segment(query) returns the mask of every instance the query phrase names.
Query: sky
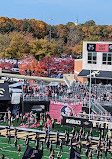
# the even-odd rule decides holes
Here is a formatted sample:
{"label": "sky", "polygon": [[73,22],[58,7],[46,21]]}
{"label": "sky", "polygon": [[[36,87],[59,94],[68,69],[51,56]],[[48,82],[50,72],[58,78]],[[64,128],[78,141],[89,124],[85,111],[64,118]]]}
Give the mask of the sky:
{"label": "sky", "polygon": [[[62,24],[66,24],[68,22],[75,22],[78,17],[78,23],[85,23],[85,22],[90,20],[94,20],[96,24],[103,25],[112,25],[112,0],[0,0],[0,17],[6,17],[20,19],[31,19],[42,20],[49,24],[54,25]],[[51,19],[53,20],[48,20]]]}

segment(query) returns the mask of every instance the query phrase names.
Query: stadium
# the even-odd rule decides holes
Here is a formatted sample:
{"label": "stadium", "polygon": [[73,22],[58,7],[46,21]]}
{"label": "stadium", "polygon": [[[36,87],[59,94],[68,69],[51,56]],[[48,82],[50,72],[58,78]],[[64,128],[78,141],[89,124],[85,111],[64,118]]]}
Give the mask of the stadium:
{"label": "stadium", "polygon": [[[83,59],[62,58],[58,58],[48,59],[49,64],[47,69],[48,75],[47,77],[40,77],[36,76],[34,71],[25,69],[27,68],[22,69],[22,74],[18,73],[18,71],[14,69],[8,70],[1,68],[0,71],[0,143],[0,154],[1,158],[14,159],[39,159],[56,158],[69,159],[103,158],[108,159],[112,158],[112,92],[112,57],[111,42],[96,42],[88,41],[83,43]],[[74,63],[74,71],[70,72],[70,67],[72,67]],[[58,73],[58,77],[53,73],[53,69]],[[66,74],[65,70],[64,66],[69,67]],[[21,60],[19,64],[23,63],[25,66],[25,62]],[[13,61],[7,59],[9,64]],[[59,71],[58,65],[61,69],[61,75]],[[1,65],[5,61],[1,59]],[[27,59],[27,64],[30,65],[30,64]],[[50,70],[50,65],[53,66]],[[30,57],[27,58],[31,61]]]}

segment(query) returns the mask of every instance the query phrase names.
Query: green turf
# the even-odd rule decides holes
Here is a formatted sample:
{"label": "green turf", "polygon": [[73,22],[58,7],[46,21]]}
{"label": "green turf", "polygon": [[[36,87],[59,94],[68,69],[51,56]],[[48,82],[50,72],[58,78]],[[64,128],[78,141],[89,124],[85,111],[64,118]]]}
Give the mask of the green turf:
{"label": "green turf", "polygon": [[[18,143],[19,144],[21,145],[21,156],[18,156],[18,153],[17,148],[14,147],[14,139],[11,139],[12,144],[7,144],[7,139],[5,138],[0,138],[0,157],[3,153],[4,155],[5,153],[6,159],[21,159],[24,153],[25,149],[25,142],[24,140],[20,140],[19,138]],[[54,127],[55,128],[51,130],[55,132],[58,130],[63,133],[66,131],[64,130],[69,130],[69,133],[71,133],[73,128],[71,127],[62,126],[59,124],[55,124]],[[69,157],[69,147],[63,146],[62,159],[68,159]],[[46,145],[44,145],[44,154],[42,158],[44,159],[48,159],[50,154],[49,150],[46,149]],[[55,150],[55,158],[57,158],[57,154],[59,150],[60,149],[55,147],[57,146],[53,145],[53,149]],[[100,132],[95,130],[93,130],[93,135],[94,137],[98,137]],[[88,158],[84,156],[85,154],[85,149],[82,149],[81,155],[84,155],[80,158],[82,159],[86,159]],[[14,125],[15,127],[20,125],[21,121],[19,120],[18,124],[16,119],[14,122]],[[31,141],[30,144],[30,146],[34,147],[35,146],[33,141]],[[8,126],[9,125],[3,122],[0,122],[0,125],[4,125]],[[93,150],[93,155],[94,159],[96,159],[96,156],[94,151]],[[89,129],[84,130],[87,132],[88,132],[91,130]],[[110,159],[111,157],[109,154],[107,159]],[[42,130],[42,128],[38,127],[39,128],[34,128],[37,129]],[[76,128],[77,131],[81,130],[79,129],[81,128]],[[104,155],[105,156],[103,152],[103,159],[104,157],[105,159]],[[105,133],[106,135],[106,130]]]}
{"label": "green turf", "polygon": [[[8,159],[21,159],[24,153],[25,149],[25,142],[24,140],[20,140],[19,138],[18,143],[19,144],[21,145],[21,156],[18,156],[17,148],[14,147],[14,139],[11,139],[11,144],[9,144],[8,145],[7,140],[6,138],[2,138],[1,136],[0,141],[0,157],[3,154],[5,154],[5,157]],[[69,147],[67,146],[63,146],[63,152],[61,153],[62,157],[61,159],[69,159]],[[49,150],[46,149],[46,145],[44,143],[44,153],[42,159],[48,159],[50,154]],[[57,145],[53,144],[53,148],[55,152],[55,158],[57,158],[57,154],[59,150],[60,152],[59,146],[57,149],[56,146]],[[80,158],[83,159],[87,159],[87,157],[85,155],[85,149],[82,149],[81,155],[84,155]],[[29,145],[33,147],[35,147],[34,142],[35,141],[30,141],[30,144]],[[93,158],[95,159],[97,158],[94,151],[93,152]],[[110,159],[111,158],[110,154],[109,153],[107,159]],[[105,156],[103,152],[103,159],[104,157],[105,159],[104,155]],[[40,145],[41,147],[41,142]]]}
{"label": "green turf", "polygon": [[[69,133],[73,133],[72,132],[73,127],[63,126],[59,124],[54,124],[54,128],[52,130],[53,132],[57,132],[58,129],[60,131],[58,132],[65,133],[65,130],[69,130]],[[100,133],[98,130],[93,129],[92,133],[93,131],[93,136],[95,137],[99,137]],[[16,127],[20,125],[21,123],[21,122],[20,118],[18,124],[16,118],[13,123],[14,123],[13,126]],[[0,122],[0,125],[8,126],[8,124],[3,122]],[[39,127],[35,128],[33,128],[31,129],[43,130],[43,128]],[[89,134],[90,130],[91,129],[85,129],[86,134],[88,132]],[[76,128],[76,129],[79,133],[80,128]],[[106,129],[105,131],[105,137],[106,135]],[[31,125],[34,123],[29,124]]]}

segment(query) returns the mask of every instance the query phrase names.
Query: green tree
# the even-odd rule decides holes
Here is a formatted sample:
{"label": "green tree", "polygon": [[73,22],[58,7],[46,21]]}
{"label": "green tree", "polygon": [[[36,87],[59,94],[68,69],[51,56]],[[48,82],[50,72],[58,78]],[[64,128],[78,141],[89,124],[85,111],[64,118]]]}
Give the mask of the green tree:
{"label": "green tree", "polygon": [[0,35],[0,58],[4,58],[8,56],[7,50],[6,50],[9,45],[11,40],[9,36],[6,34],[5,35],[1,34]]}
{"label": "green tree", "polygon": [[90,21],[87,21],[83,24],[88,27],[96,25],[94,21],[92,20],[88,20]]}
{"label": "green tree", "polygon": [[28,21],[24,21],[23,24],[23,31],[28,32],[33,32],[34,30],[30,23]]}

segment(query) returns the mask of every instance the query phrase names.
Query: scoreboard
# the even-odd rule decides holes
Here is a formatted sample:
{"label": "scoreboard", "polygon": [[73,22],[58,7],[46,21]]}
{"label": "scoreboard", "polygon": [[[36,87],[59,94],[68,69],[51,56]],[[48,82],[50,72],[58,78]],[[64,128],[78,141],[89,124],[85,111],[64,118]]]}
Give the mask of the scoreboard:
{"label": "scoreboard", "polygon": [[97,52],[112,52],[112,44],[96,44],[88,43],[87,45],[87,49],[88,51]]}

